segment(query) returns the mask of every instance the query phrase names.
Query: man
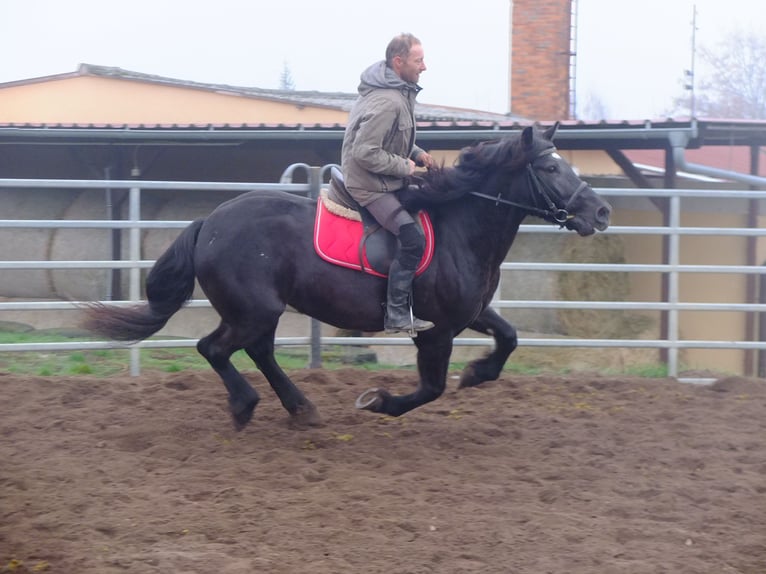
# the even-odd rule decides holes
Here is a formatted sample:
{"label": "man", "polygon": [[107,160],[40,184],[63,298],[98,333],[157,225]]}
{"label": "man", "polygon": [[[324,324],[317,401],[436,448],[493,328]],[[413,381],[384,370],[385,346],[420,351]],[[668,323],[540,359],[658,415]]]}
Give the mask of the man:
{"label": "man", "polygon": [[347,190],[353,198],[373,216],[379,224],[397,237],[397,251],[389,271],[386,312],[384,326],[386,333],[422,331],[434,327],[433,323],[413,317],[410,308],[410,299],[415,272],[424,252],[425,242],[423,233],[411,215],[403,209],[395,193],[406,185],[406,178],[414,173],[416,164],[431,167],[434,161],[429,154],[415,145],[416,126],[414,114],[415,98],[421,87],[417,84],[420,75],[426,68],[423,49],[419,40],[411,34],[401,34],[392,39],[386,50],[386,59],[370,66],[362,74],[358,90],[360,94],[350,113],[342,148],[342,169]]}

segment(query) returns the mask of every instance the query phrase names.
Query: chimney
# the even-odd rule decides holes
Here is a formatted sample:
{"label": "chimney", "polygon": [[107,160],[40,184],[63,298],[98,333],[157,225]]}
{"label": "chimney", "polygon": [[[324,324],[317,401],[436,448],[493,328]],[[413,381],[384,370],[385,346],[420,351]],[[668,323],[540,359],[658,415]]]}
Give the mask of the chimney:
{"label": "chimney", "polygon": [[539,121],[569,120],[570,86],[571,14],[572,0],[511,0],[511,65],[510,108],[511,114]]}

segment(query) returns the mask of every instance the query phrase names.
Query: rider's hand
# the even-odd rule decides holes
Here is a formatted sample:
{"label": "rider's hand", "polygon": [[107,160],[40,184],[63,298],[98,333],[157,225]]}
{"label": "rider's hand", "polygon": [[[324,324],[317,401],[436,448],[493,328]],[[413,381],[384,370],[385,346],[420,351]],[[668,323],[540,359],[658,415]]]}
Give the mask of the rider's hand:
{"label": "rider's hand", "polygon": [[416,165],[414,161],[410,159],[407,159],[408,163],[408,169],[409,167],[408,175],[413,175],[416,167]]}
{"label": "rider's hand", "polygon": [[433,157],[427,152],[422,152],[418,157],[418,163],[421,164],[428,169],[430,169],[433,167],[434,163]]}

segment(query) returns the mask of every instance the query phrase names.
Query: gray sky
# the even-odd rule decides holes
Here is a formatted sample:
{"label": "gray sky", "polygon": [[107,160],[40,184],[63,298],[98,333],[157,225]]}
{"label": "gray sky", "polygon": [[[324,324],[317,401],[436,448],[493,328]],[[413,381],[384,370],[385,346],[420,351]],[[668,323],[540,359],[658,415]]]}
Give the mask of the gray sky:
{"label": "gray sky", "polygon": [[[509,0],[386,0],[379,2],[355,0],[283,0],[263,2],[252,0],[129,0],[0,0],[0,83],[33,77],[72,72],[82,63],[121,67],[134,71],[196,81],[277,89],[285,64],[289,67],[296,89],[355,92],[361,70],[381,58],[389,38],[402,31],[412,32],[423,41],[428,69],[421,77],[421,102],[504,112],[508,111]],[[661,116],[680,92],[683,70],[691,64],[692,5],[697,5],[697,45],[713,46],[725,31],[735,28],[766,30],[766,0],[578,0],[577,85],[578,108],[582,113],[590,100],[597,99],[608,119],[649,119]]]}

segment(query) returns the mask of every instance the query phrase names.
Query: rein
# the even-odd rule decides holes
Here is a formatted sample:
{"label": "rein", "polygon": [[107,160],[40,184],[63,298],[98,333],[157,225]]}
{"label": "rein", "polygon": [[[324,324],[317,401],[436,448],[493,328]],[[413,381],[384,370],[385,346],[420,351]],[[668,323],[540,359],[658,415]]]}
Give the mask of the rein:
{"label": "rein", "polygon": [[533,164],[534,160],[545,155],[556,152],[556,147],[551,147],[540,152],[531,162],[526,165],[527,176],[530,186],[534,192],[542,198],[548,209],[542,209],[534,205],[527,205],[502,198],[499,193],[496,197],[478,192],[468,192],[472,195],[485,199],[493,201],[497,204],[502,204],[520,208],[543,218],[549,218],[562,227],[566,224],[566,222],[574,217],[567,209],[575,199],[588,185],[584,180],[578,187],[563,207],[558,207],[555,200],[563,201],[555,190],[546,185],[534,171]]}

